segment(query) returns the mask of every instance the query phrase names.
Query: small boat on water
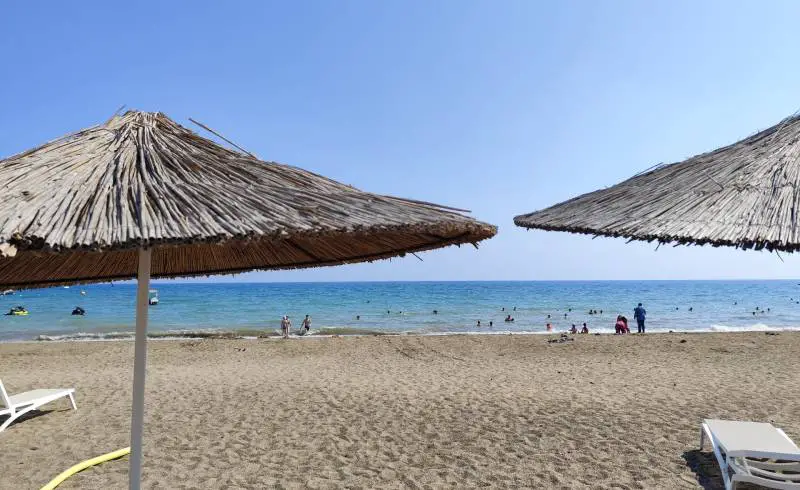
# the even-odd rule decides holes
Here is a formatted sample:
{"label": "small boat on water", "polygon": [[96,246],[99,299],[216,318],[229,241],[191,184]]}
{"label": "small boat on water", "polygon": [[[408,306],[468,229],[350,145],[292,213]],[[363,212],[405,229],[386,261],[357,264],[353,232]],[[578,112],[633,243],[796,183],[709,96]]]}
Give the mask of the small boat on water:
{"label": "small boat on water", "polygon": [[26,316],[29,314],[27,310],[22,306],[17,306],[12,308],[11,308],[7,314],[6,312],[6,316]]}
{"label": "small boat on water", "polygon": [[150,289],[148,293],[148,301],[149,305],[158,305],[159,303],[158,291],[155,289]]}

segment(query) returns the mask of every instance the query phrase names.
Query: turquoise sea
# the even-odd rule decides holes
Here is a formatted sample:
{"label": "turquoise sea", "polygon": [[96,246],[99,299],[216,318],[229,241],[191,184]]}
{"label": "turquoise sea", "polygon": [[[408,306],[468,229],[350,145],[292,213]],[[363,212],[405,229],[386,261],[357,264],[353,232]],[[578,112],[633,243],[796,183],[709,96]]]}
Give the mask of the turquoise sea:
{"label": "turquoise sea", "polygon": [[[252,336],[277,334],[281,315],[289,314],[297,331],[305,314],[313,316],[312,335],[390,333],[444,334],[451,333],[544,333],[548,320],[557,332],[587,322],[591,332],[613,332],[613,322],[619,312],[632,318],[632,310],[639,301],[647,308],[649,332],[695,331],[800,330],[800,285],[795,281],[607,281],[565,282],[416,282],[188,284],[171,281],[152,285],[158,289],[160,304],[150,307],[150,332],[155,335],[174,336],[220,334]],[[127,337],[133,332],[135,305],[135,284],[125,283],[22,291],[0,298],[0,310],[24,304],[29,316],[0,316],[0,341],[43,339],[96,339]],[[83,317],[69,314],[76,305],[88,312]],[[514,323],[503,322],[508,313],[514,316]],[[590,315],[588,310],[602,310],[602,314]]]}

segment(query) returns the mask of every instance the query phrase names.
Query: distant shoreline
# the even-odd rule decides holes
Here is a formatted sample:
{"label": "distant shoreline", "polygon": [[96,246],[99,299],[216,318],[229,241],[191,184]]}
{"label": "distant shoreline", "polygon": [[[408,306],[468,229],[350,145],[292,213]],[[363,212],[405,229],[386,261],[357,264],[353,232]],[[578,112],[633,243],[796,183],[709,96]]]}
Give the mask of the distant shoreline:
{"label": "distant shoreline", "polygon": [[[690,281],[512,282],[478,282],[237,283],[174,283],[154,286],[159,292],[160,304],[149,309],[149,329],[153,337],[255,337],[279,334],[279,319],[286,314],[293,322],[293,331],[297,331],[305,315],[313,317],[313,335],[440,334],[520,333],[545,334],[548,322],[555,332],[567,332],[574,323],[579,330],[585,322],[591,333],[613,333],[617,314],[630,315],[634,305],[640,302],[647,308],[649,333],[675,331],[737,331],[800,330],[800,289],[795,282],[779,281],[747,282]],[[79,288],[55,288],[20,292],[3,300],[6,311],[21,304],[31,313],[26,316],[4,316],[0,321],[1,341],[130,338],[135,322],[135,284],[114,285]],[[79,305],[87,314],[77,316],[69,314]],[[509,315],[516,321],[504,322]]]}

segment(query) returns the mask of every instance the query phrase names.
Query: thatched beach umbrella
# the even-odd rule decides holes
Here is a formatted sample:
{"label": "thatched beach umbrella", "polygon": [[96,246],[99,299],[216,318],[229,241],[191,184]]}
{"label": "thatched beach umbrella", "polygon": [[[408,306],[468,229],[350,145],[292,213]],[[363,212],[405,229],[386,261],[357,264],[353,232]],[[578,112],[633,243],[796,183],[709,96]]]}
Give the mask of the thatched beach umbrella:
{"label": "thatched beach umbrella", "polygon": [[0,288],[24,288],[138,278],[130,470],[130,488],[140,488],[149,278],[224,274],[252,270],[304,268],[377,260],[452,245],[477,242],[495,235],[496,227],[466,217],[454,209],[423,202],[370,194],[295,167],[261,161],[246,152],[233,151],[195,134],[161,114],[130,111],[99,126],[88,128],[0,162]]}
{"label": "thatched beach umbrella", "polygon": [[676,163],[657,167],[633,177],[612,187],[592,192],[539,211],[514,217],[515,224],[523,227],[669,243],[726,246],[748,249],[762,249],[793,252],[800,248],[800,116],[793,116],[772,127],[731,145]]}

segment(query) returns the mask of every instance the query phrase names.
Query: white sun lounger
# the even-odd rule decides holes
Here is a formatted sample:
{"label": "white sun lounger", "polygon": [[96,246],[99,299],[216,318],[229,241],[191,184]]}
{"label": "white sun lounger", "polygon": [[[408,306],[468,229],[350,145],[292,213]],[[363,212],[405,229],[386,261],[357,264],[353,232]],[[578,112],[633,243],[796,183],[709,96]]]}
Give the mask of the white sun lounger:
{"label": "white sun lounger", "polygon": [[708,438],[720,467],[726,490],[734,490],[738,483],[749,483],[780,490],[800,490],[800,448],[781,430],[767,423],[715,420],[705,420],[702,425],[700,447],[703,448],[704,438]]}
{"label": "white sun lounger", "polygon": [[77,409],[74,397],[74,389],[37,389],[11,396],[8,395],[1,381],[0,382],[0,416],[9,416],[0,426],[0,432],[4,431],[10,424],[21,416],[46,404],[64,397],[68,397],[73,409]]}

